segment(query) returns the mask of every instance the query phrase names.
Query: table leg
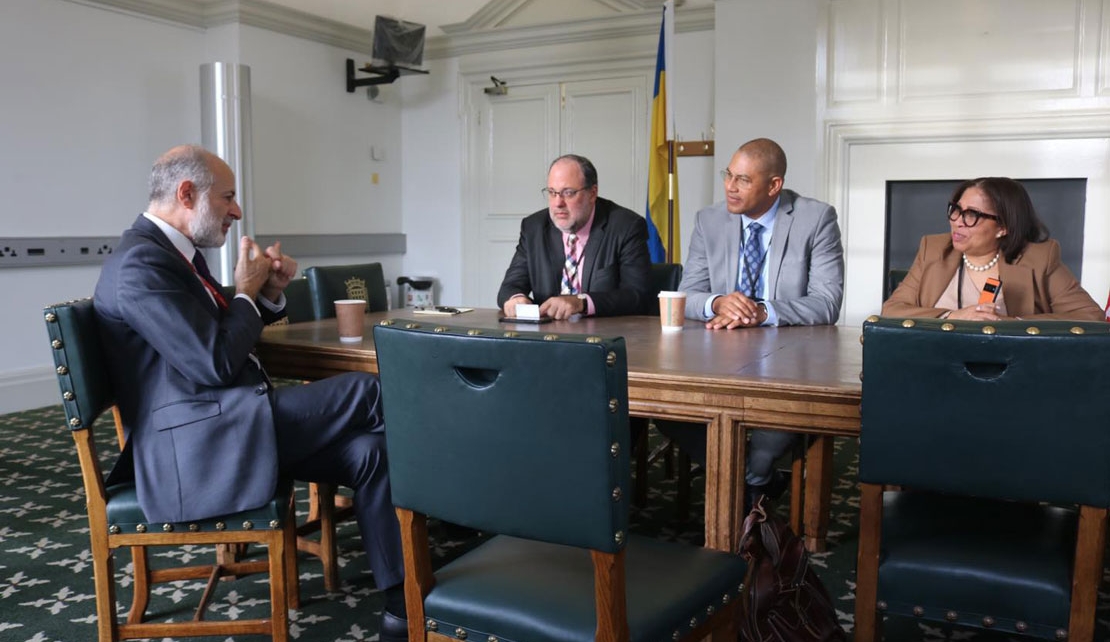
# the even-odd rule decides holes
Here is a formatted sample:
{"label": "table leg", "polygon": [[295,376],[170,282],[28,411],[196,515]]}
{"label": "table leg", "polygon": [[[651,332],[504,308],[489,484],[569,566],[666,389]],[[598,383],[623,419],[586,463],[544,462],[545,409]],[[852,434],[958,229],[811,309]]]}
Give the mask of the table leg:
{"label": "table leg", "polygon": [[746,433],[738,419],[725,413],[707,425],[706,489],[705,512],[705,547],[732,552],[738,551],[741,513],[743,508],[743,489]]}
{"label": "table leg", "polygon": [[833,480],[833,437],[816,436],[811,441],[808,447],[806,459],[806,474],[804,512],[805,510],[805,546],[811,552],[823,552],[826,548],[826,538],[830,516],[831,491]]}

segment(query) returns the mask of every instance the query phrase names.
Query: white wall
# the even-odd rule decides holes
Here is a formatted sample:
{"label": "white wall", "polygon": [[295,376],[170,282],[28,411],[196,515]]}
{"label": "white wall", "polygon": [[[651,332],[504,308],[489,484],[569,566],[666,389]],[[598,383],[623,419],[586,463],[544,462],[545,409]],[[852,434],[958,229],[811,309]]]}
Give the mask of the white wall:
{"label": "white wall", "polygon": [[[804,195],[823,198],[817,190],[818,146],[816,99],[816,37],[820,3],[813,0],[716,0],[716,28],[715,111],[717,123],[716,161],[719,169],[726,167],[734,151],[743,143],[757,137],[771,138],[780,144],[787,154],[788,170],[784,186]],[[716,200],[723,200],[723,183],[716,181],[714,192]]]}
{"label": "white wall", "polygon": [[[396,89],[384,90],[379,103],[368,102],[364,91],[345,93],[345,58],[363,56],[329,46],[260,29],[226,25],[208,31],[63,0],[4,0],[0,8],[0,141],[0,190],[6,197],[0,221],[0,236],[116,236],[146,207],[146,178],[153,158],[175,144],[200,141],[199,66],[216,58],[251,66],[256,233],[271,235],[299,233],[392,233],[401,232],[401,145],[400,100]],[[0,268],[0,290],[5,294],[5,314],[0,319],[0,413],[56,403],[58,394],[41,313],[43,305],[91,295],[99,272],[98,267]],[[297,257],[303,265],[381,260],[388,280],[401,274],[401,256]],[[370,160],[370,144],[382,149],[384,161]],[[370,181],[374,171],[380,175],[377,186]]]}
{"label": "white wall", "polygon": [[[693,32],[677,33],[675,39],[674,71],[670,72],[675,116],[675,139],[682,141],[713,140],[715,133],[714,95],[715,57],[715,39],[713,30]],[[719,184],[715,156],[678,157],[678,167],[681,259],[685,260],[693,230],[696,211],[714,203],[714,187]]]}

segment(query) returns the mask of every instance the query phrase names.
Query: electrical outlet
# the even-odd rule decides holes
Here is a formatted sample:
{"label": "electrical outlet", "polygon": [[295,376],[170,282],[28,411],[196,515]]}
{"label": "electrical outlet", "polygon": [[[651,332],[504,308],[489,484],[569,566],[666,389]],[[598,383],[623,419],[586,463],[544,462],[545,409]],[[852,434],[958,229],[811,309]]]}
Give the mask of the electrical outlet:
{"label": "electrical outlet", "polygon": [[70,265],[99,265],[113,252],[119,241],[119,237],[25,237],[23,238],[0,238],[0,267],[24,267]]}

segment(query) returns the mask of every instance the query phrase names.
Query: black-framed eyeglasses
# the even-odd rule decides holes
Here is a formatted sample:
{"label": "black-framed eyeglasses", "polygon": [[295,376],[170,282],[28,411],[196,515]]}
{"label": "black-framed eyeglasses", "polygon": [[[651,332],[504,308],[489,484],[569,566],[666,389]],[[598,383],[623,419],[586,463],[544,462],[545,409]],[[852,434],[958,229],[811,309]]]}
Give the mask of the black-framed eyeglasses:
{"label": "black-framed eyeglasses", "polygon": [[556,190],[549,188],[542,188],[541,193],[549,199],[553,199],[557,196],[561,196],[565,200],[573,199],[579,193],[589,189],[589,187],[575,189],[573,188],[567,188],[560,190]]}
{"label": "black-framed eyeglasses", "polygon": [[962,217],[963,224],[967,227],[973,227],[979,223],[981,219],[985,218],[997,221],[999,220],[999,215],[991,214],[968,208],[962,208],[956,203],[948,203],[947,215],[949,220],[953,222],[957,220],[957,217]]}

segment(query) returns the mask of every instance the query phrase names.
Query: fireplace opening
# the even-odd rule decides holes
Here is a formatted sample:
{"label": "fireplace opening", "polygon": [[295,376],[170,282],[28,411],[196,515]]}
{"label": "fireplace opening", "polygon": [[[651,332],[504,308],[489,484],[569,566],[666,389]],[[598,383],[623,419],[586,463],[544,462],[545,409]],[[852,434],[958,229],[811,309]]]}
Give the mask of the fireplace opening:
{"label": "fireplace opening", "polygon": [[[947,203],[960,180],[903,180],[886,182],[886,206],[883,274],[888,275],[891,270],[908,270],[912,264],[920,244],[921,237],[929,234],[946,233],[950,230],[946,215]],[[1061,259],[1079,280],[1081,276],[1084,238],[1084,221],[1087,185],[1087,178],[1055,178],[1051,179],[1018,179],[1028,191],[1038,216],[1049,229],[1050,237],[1058,241],[1061,247]],[[890,295],[887,291],[888,278],[883,278],[883,301]]]}

